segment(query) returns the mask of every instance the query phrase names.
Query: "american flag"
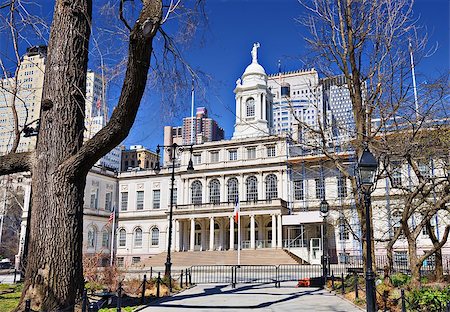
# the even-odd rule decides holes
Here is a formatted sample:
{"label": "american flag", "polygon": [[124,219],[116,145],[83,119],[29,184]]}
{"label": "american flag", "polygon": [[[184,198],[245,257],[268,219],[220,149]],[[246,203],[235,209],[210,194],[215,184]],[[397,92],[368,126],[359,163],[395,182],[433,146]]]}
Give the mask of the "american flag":
{"label": "american flag", "polygon": [[114,219],[114,217],[115,211],[113,210],[110,215],[109,220],[108,218],[108,223],[111,223]]}

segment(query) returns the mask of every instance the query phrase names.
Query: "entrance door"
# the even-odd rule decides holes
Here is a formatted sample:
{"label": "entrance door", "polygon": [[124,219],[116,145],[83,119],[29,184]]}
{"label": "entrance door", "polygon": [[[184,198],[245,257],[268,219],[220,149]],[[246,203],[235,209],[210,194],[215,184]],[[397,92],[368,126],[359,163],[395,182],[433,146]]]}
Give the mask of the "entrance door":
{"label": "entrance door", "polygon": [[310,242],[311,250],[311,260],[320,260],[322,255],[321,239],[319,238],[311,238]]}

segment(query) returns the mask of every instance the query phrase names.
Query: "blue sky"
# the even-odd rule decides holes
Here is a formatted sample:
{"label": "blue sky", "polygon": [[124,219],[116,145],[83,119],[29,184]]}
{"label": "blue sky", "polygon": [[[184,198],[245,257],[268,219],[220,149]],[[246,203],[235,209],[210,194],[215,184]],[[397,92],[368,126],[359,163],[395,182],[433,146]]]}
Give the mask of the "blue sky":
{"label": "blue sky", "polygon": [[[307,53],[303,39],[306,33],[304,27],[295,21],[303,12],[300,4],[295,0],[254,0],[240,1],[236,0],[224,1],[213,0],[205,2],[210,26],[203,33],[205,40],[202,47],[196,46],[185,54],[186,59],[194,66],[210,74],[213,79],[205,90],[205,98],[196,100],[195,106],[206,106],[211,117],[216,119],[224,129],[226,138],[232,137],[235,118],[235,106],[233,89],[237,80],[251,61],[250,52],[253,42],[260,41],[261,47],[258,51],[259,63],[265,68],[267,73],[276,73],[278,60],[281,60],[282,70],[291,70],[314,67],[314,64],[306,64],[302,61]],[[415,2],[415,14],[419,19],[420,24],[425,24],[430,34],[430,44],[438,42],[438,49],[432,57],[424,60],[418,66],[417,71],[430,74],[442,73],[449,70],[450,57],[449,48],[450,24],[449,17],[450,9],[448,0],[420,0]],[[188,98],[182,103],[177,118],[173,118],[171,123],[161,121],[157,115],[165,112],[152,110],[149,106],[157,107],[158,97],[151,97],[149,103],[144,102],[131,133],[125,142],[127,144],[142,144],[152,149],[163,140],[162,128],[164,124],[181,125],[181,116],[190,116],[190,102]],[[418,74],[418,84],[421,78]]]}
{"label": "blue sky", "polygon": [[[208,19],[208,26],[200,30],[199,40],[194,42],[189,50],[184,51],[184,57],[193,67],[207,73],[211,78],[207,86],[201,86],[202,90],[196,90],[205,95],[196,97],[196,106],[206,106],[211,117],[217,120],[224,129],[227,138],[231,137],[235,120],[234,112],[235,106],[233,91],[236,79],[240,77],[246,67],[251,61],[250,51],[253,43],[257,41],[262,44],[258,52],[259,63],[265,68],[267,73],[276,73],[278,60],[281,60],[282,70],[293,70],[314,67],[314,64],[304,64],[307,53],[303,38],[306,34],[305,28],[294,20],[303,13],[302,7],[297,0],[205,0]],[[414,7],[419,23],[426,26],[430,37],[430,45],[438,43],[438,49],[432,57],[425,59],[418,66],[418,83],[425,78],[419,74],[434,75],[449,71],[450,57],[449,39],[450,35],[450,6],[448,0],[416,0]],[[141,144],[152,149],[163,142],[163,125],[181,125],[182,117],[190,115],[190,90],[186,90],[185,97],[177,103],[177,111],[171,112],[162,106],[160,96],[152,90],[147,90],[135,123],[125,144]],[[43,0],[35,10],[47,18],[51,18],[53,1]],[[109,106],[114,106],[117,100],[120,84],[111,85],[108,96]],[[11,53],[5,38],[0,34],[0,50],[3,56]],[[42,43],[35,38],[29,38],[33,44]],[[172,116],[174,113],[175,117],[160,118],[162,116]]]}

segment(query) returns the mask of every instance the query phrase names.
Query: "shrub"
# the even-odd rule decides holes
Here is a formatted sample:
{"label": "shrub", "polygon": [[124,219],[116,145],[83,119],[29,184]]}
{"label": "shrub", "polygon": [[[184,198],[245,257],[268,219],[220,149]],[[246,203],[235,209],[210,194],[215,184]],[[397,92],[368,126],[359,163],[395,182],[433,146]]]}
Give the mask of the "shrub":
{"label": "shrub", "polygon": [[405,274],[401,273],[398,273],[391,275],[390,280],[391,278],[392,285],[395,287],[399,287],[409,283],[411,279],[411,277]]}
{"label": "shrub", "polygon": [[450,287],[444,288],[444,289],[428,287],[426,287],[419,289],[414,289],[408,293],[407,297],[407,301],[409,304],[409,309],[413,311],[435,312],[444,311],[447,304],[450,300]]}

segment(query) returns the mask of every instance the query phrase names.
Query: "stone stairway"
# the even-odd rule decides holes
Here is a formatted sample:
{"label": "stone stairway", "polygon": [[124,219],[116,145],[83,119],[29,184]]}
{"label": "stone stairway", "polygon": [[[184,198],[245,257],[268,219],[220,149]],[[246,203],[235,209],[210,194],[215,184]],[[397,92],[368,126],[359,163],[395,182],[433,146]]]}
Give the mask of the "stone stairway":
{"label": "stone stairway", "polygon": [[[173,267],[183,268],[195,265],[233,265],[237,264],[237,251],[195,251],[191,252],[171,252],[171,260]],[[282,249],[262,249],[250,250],[246,249],[241,251],[241,265],[267,265],[290,264],[298,264],[298,262]],[[137,266],[154,267],[164,267],[164,263],[166,262],[167,253],[162,253],[144,260]]]}

